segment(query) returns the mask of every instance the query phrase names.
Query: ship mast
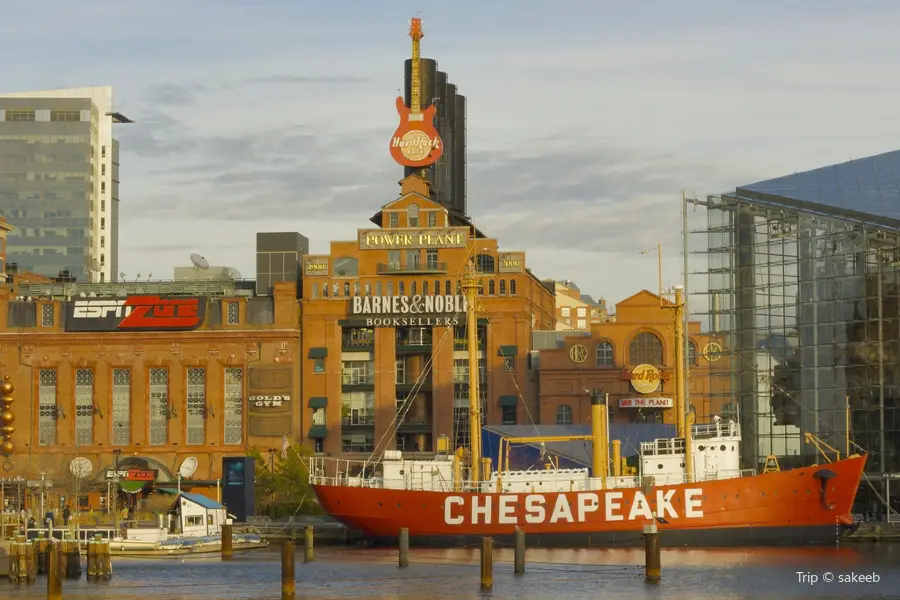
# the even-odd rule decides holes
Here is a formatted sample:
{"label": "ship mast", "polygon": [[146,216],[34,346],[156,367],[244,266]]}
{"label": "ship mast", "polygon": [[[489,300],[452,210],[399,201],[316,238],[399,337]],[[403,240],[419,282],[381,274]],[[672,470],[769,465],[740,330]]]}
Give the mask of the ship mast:
{"label": "ship mast", "polygon": [[675,286],[675,292],[674,311],[675,315],[674,322],[675,369],[676,397],[675,405],[677,429],[677,436],[684,439],[685,449],[685,482],[691,482],[693,474],[692,453],[692,422],[688,415],[686,403],[685,339],[684,320],[685,302],[683,286]]}
{"label": "ship mast", "polygon": [[471,261],[466,267],[462,283],[462,287],[466,295],[466,325],[467,335],[469,387],[469,425],[470,457],[470,477],[472,482],[476,484],[481,480],[480,472],[481,454],[481,406],[479,385],[478,336],[477,328],[476,305],[478,290],[478,283],[475,273],[474,265]]}

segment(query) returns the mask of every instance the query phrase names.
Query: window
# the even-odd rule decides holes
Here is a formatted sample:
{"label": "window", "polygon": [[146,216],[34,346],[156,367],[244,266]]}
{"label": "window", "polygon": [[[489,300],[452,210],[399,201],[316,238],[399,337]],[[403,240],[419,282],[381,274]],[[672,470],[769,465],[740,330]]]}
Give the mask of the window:
{"label": "window", "polygon": [[101,149],[101,157],[106,157],[106,146],[102,146]]}
{"label": "window", "polygon": [[502,414],[502,423],[505,425],[515,425],[517,422],[517,411],[516,407],[512,406],[501,406]]}
{"label": "window", "polygon": [[41,327],[54,327],[54,304],[41,304]]}
{"label": "window", "polygon": [[573,415],[572,408],[567,405],[558,405],[556,412],[556,425],[573,425]]}
{"label": "window", "polygon": [[169,401],[168,394],[168,370],[164,368],[151,368],[149,372],[150,445],[167,445],[168,421],[170,416],[168,406]]}
{"label": "window", "polygon": [[422,284],[422,295],[428,295],[429,291],[429,282],[427,281],[423,281]]}
{"label": "window", "polygon": [[325,408],[315,408],[312,414],[312,426],[326,426],[326,417]]}
{"label": "window", "polygon": [[499,294],[502,295],[506,295],[506,281],[502,279],[499,282]]}
{"label": "window", "polygon": [[355,296],[359,296],[360,294],[360,284],[357,280],[353,285],[353,295]]}
{"label": "window", "polygon": [[391,296],[393,295],[393,283],[392,281],[388,281],[386,285],[386,295]]}
{"label": "window", "polygon": [[389,271],[399,271],[401,264],[401,252],[398,250],[389,250],[387,254],[388,266]]}
{"label": "window", "polygon": [[333,264],[333,270],[334,276],[341,277],[354,277],[358,276],[358,259],[351,257],[339,257],[334,259]]}
{"label": "window", "polygon": [[105,193],[106,191],[106,189],[105,182],[101,182],[101,193]]}
{"label": "window", "polygon": [[5,110],[5,121],[10,122],[34,122],[36,115],[34,110]]}
{"label": "window", "polygon": [[419,209],[416,204],[412,204],[408,207],[407,214],[407,227],[419,227]]}
{"label": "window", "polygon": [[93,371],[89,369],[77,369],[75,375],[75,425],[76,431],[75,444],[80,446],[93,444],[93,418],[94,414],[93,399],[94,384],[93,379]]}
{"label": "window", "polygon": [[388,213],[389,219],[389,228],[397,228],[399,225],[399,214],[395,211],[391,211]]}
{"label": "window", "polygon": [[506,371],[515,371],[515,357],[511,356],[504,356],[503,359],[503,369]]}
{"label": "window", "polygon": [[421,255],[420,250],[417,249],[413,250],[407,250],[406,255],[406,265],[408,269],[418,269],[420,266],[420,259]]}
{"label": "window", "polygon": [[374,424],[374,391],[365,391],[363,392],[344,392],[341,397],[342,403],[342,424],[355,426],[360,425],[370,425]]}
{"label": "window", "polygon": [[103,163],[101,165],[101,175],[105,175],[106,173],[106,165],[107,164]]}
{"label": "window", "polygon": [[693,341],[689,341],[688,350],[688,365],[698,365],[697,350],[697,345]]}
{"label": "window", "polygon": [[604,341],[598,344],[596,348],[596,367],[614,367],[614,362],[613,347],[611,343]]}
{"label": "window", "polygon": [[398,295],[403,296],[405,295],[405,286],[403,281],[399,281],[398,284]]}
{"label": "window", "polygon": [[[468,384],[470,375],[469,372],[469,362],[467,358],[462,359],[454,359],[453,368],[453,380],[455,384]],[[478,359],[479,379],[479,383],[483,386],[486,382],[486,363],[484,358]]]}
{"label": "window", "polygon": [[416,296],[417,294],[417,283],[416,281],[412,281],[410,285],[410,295],[412,296]]}
{"label": "window", "polygon": [[488,294],[490,295],[494,295],[495,293],[495,284],[494,280],[489,280],[488,285]]}
{"label": "window", "polygon": [[130,370],[125,368],[117,368],[113,370],[112,409],[112,444],[117,445],[130,445],[130,417],[131,391]]}
{"label": "window", "polygon": [[494,257],[488,254],[480,254],[476,256],[476,271],[480,273],[495,273],[495,261]]}
{"label": "window", "polygon": [[512,278],[509,282],[509,291],[510,295],[515,295],[516,293],[516,280]]}
{"label": "window", "polygon": [[187,368],[187,413],[186,417],[187,439],[187,444],[203,444],[205,440],[205,408],[206,404],[205,391],[206,380],[205,375],[205,369],[201,367]]}
{"label": "window", "polygon": [[438,249],[426,249],[426,267],[429,269],[438,269]]}
{"label": "window", "polygon": [[434,295],[440,295],[441,293],[441,284],[440,280],[435,280],[434,282],[434,286],[433,291]]}
{"label": "window", "polygon": [[332,294],[334,298],[338,298],[340,295],[340,290],[339,285],[336,281],[335,283],[334,281],[332,290]]}
{"label": "window", "polygon": [[196,526],[202,526],[203,524],[202,516],[198,515],[191,515],[185,517],[185,526],[193,527]]}
{"label": "window", "polygon": [[365,296],[369,297],[370,296],[372,295],[371,284],[367,281],[364,286],[364,290]]}
{"label": "window", "polygon": [[577,316],[580,317],[586,317],[586,307],[578,307],[577,310]]}
{"label": "window", "polygon": [[445,281],[445,295],[451,295],[451,284],[450,280],[446,280],[448,281]]}
{"label": "window", "polygon": [[374,382],[374,361],[344,361],[342,365],[342,385],[347,385],[351,386],[358,385],[372,385]]}
{"label": "window", "polygon": [[242,421],[243,389],[242,385],[243,377],[243,368],[225,368],[224,397],[224,444],[240,444],[242,440]]}
{"label": "window", "polygon": [[322,283],[322,297],[325,298],[329,297],[329,286],[327,282]]}
{"label": "window", "polygon": [[240,323],[240,307],[238,302],[227,302],[226,305],[226,319],[227,324],[232,325]]}
{"label": "window", "polygon": [[427,211],[427,227],[436,227],[437,221],[437,212],[433,210]]}
{"label": "window", "polygon": [[311,297],[313,298],[317,298],[318,294],[318,286],[316,283],[312,283],[314,284],[311,284]]}
{"label": "window", "polygon": [[77,122],[81,120],[81,116],[80,111],[73,111],[69,110],[65,111],[59,110],[50,110],[50,122]]}
{"label": "window", "polygon": [[586,329],[587,327],[587,323],[586,319],[578,319],[577,322],[577,329]]}
{"label": "window", "polygon": [[350,282],[344,282],[343,287],[343,293],[344,297],[350,297]]}
{"label": "window", "polygon": [[405,358],[401,358],[395,360],[395,384],[406,384],[406,363]]}
{"label": "window", "polygon": [[105,229],[105,218],[101,217],[101,229]]}
{"label": "window", "polygon": [[314,373],[325,373],[325,358],[314,358]]}
{"label": "window", "polygon": [[105,236],[101,236],[100,241],[100,246],[101,248],[105,248]]}
{"label": "window", "polygon": [[566,318],[570,317],[571,312],[571,308],[567,306],[566,307],[562,307],[561,311],[562,317]]}
{"label": "window", "polygon": [[382,294],[382,283],[380,280],[376,282],[375,287],[375,295],[377,296],[381,296]]}
{"label": "window", "polygon": [[57,432],[57,372],[52,369],[40,369],[39,374],[39,438],[38,442],[40,446],[56,445]]}
{"label": "window", "polygon": [[629,346],[629,365],[649,364],[659,366],[663,365],[662,344],[659,338],[654,334],[647,332],[642,332],[635,337],[631,342]]}

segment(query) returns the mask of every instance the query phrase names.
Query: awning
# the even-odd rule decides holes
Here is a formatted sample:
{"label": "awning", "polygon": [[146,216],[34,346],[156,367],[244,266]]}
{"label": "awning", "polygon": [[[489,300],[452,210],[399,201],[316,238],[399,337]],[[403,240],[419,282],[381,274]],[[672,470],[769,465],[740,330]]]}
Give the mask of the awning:
{"label": "awning", "polygon": [[517,407],[518,403],[518,398],[514,395],[501,395],[499,398],[499,405],[502,407]]}
{"label": "awning", "polygon": [[309,408],[316,409],[323,409],[327,407],[327,397],[310,397],[308,404]]}
{"label": "awning", "polygon": [[324,439],[327,434],[327,427],[319,425],[315,425],[310,428],[308,435],[309,439]]}
{"label": "awning", "polygon": [[504,346],[500,346],[498,352],[498,356],[509,357],[515,357],[517,354],[517,345],[506,345]]}
{"label": "awning", "polygon": [[308,358],[327,358],[327,348],[321,347],[314,347],[309,349]]}
{"label": "awning", "polygon": [[120,481],[119,484],[121,490],[127,493],[134,494],[138,493],[150,482],[146,481],[129,481]]}

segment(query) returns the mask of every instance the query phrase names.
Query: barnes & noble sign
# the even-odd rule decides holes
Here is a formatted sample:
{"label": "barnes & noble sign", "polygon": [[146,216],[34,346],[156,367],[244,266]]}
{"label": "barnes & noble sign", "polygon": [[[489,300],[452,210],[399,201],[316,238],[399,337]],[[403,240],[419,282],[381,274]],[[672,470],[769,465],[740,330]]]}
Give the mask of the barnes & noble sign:
{"label": "barnes & noble sign", "polygon": [[467,308],[466,298],[461,295],[417,295],[413,296],[353,296],[350,306],[350,316],[364,322],[366,327],[440,326],[457,326],[465,316]]}

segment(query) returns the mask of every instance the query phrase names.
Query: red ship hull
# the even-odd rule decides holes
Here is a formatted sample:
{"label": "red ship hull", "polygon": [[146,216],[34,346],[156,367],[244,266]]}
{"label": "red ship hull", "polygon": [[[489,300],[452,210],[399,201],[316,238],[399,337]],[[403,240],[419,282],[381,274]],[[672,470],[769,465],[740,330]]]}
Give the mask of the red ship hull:
{"label": "red ship hull", "polygon": [[644,494],[639,488],[571,492],[482,494],[462,492],[422,491],[327,485],[314,485],[320,503],[328,514],[375,540],[393,540],[405,526],[413,542],[443,544],[470,543],[485,535],[501,540],[520,529],[528,535],[529,545],[601,546],[641,544],[644,526],[656,522],[663,545],[732,545],[834,543],[843,528],[852,525],[852,509],[867,457],[855,456],[833,463],[747,477],[656,487]]}

